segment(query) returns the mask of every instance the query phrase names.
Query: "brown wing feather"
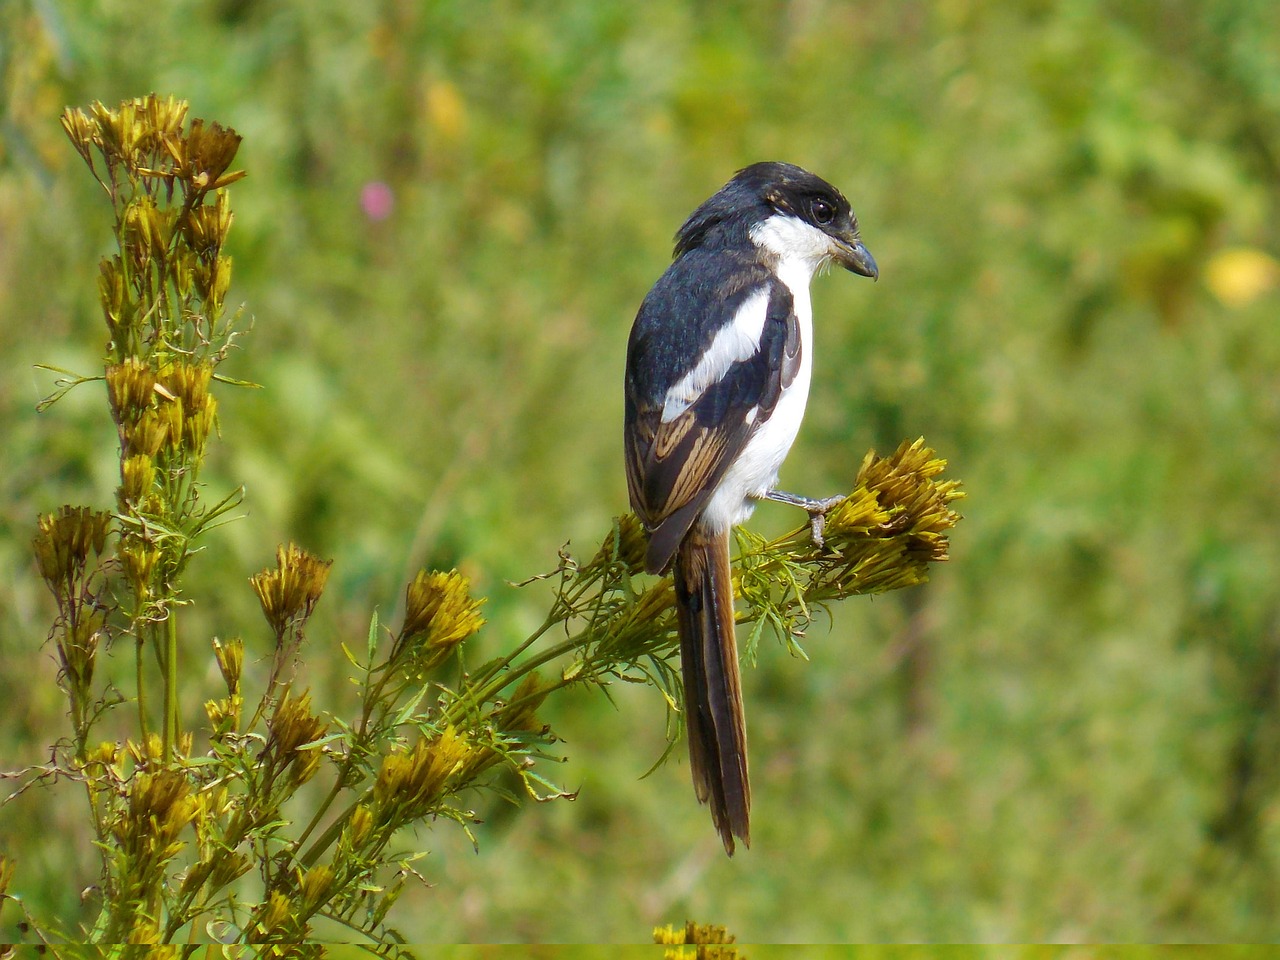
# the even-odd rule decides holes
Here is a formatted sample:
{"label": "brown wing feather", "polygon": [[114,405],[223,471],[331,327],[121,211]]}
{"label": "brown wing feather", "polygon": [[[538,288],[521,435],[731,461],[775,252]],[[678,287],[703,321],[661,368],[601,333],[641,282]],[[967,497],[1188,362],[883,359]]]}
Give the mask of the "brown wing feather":
{"label": "brown wing feather", "polygon": [[651,573],[665,570],[679,543],[733,459],[741,450],[749,433],[747,423],[736,418],[727,424],[704,424],[699,422],[694,407],[664,424],[660,409],[640,410],[627,433],[627,480],[632,507],[650,532],[650,544],[646,565]]}

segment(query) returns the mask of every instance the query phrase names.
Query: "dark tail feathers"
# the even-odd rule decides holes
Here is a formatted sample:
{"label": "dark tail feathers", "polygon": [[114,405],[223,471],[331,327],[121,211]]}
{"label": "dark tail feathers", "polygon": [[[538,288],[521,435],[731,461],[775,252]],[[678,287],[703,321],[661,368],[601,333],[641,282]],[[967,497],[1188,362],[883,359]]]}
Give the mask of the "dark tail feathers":
{"label": "dark tail feathers", "polygon": [[734,615],[728,532],[711,533],[695,525],[680,544],[673,569],[685,696],[685,723],[689,745],[693,784],[699,801],[709,804],[713,820],[729,855],[734,854],[736,836],[749,847],[750,788],[748,774],[746,736],[734,626]]}

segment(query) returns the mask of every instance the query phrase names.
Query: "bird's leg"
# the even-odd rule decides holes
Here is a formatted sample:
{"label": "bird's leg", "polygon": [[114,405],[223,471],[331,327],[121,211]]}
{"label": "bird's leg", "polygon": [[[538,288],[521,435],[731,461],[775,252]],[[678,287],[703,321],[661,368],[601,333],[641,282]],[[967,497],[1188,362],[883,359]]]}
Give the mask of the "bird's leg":
{"label": "bird's leg", "polygon": [[775,490],[765,493],[765,499],[800,507],[809,514],[813,544],[820,549],[824,544],[825,516],[830,510],[845,500],[846,496],[837,496],[824,499],[816,499]]}

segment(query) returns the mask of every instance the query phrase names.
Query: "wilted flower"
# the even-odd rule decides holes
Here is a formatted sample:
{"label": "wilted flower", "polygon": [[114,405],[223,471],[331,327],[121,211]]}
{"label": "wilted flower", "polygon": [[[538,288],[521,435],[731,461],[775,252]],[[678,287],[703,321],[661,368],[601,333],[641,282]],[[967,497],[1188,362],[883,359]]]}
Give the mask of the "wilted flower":
{"label": "wilted flower", "polygon": [[40,516],[38,520],[38,531],[33,541],[34,550],[42,577],[62,604],[68,601],[72,582],[83,577],[91,551],[95,556],[102,553],[111,517],[110,513],[67,505],[57,512]]}
{"label": "wilted flower", "polygon": [[204,120],[197,118],[192,120],[186,143],[187,170],[194,185],[201,190],[217,189],[241,178],[245,174],[241,172],[229,174],[225,173],[234,158],[242,139],[236,131],[215,121],[207,126]]}

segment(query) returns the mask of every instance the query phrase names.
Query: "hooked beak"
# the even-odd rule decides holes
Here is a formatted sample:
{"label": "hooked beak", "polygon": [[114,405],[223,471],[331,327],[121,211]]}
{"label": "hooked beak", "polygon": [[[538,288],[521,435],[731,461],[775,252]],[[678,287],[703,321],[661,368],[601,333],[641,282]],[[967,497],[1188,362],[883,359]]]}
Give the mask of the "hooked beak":
{"label": "hooked beak", "polygon": [[878,268],[874,258],[860,240],[855,239],[850,242],[841,241],[837,244],[838,248],[836,258],[840,264],[850,271],[874,280],[878,279]]}

